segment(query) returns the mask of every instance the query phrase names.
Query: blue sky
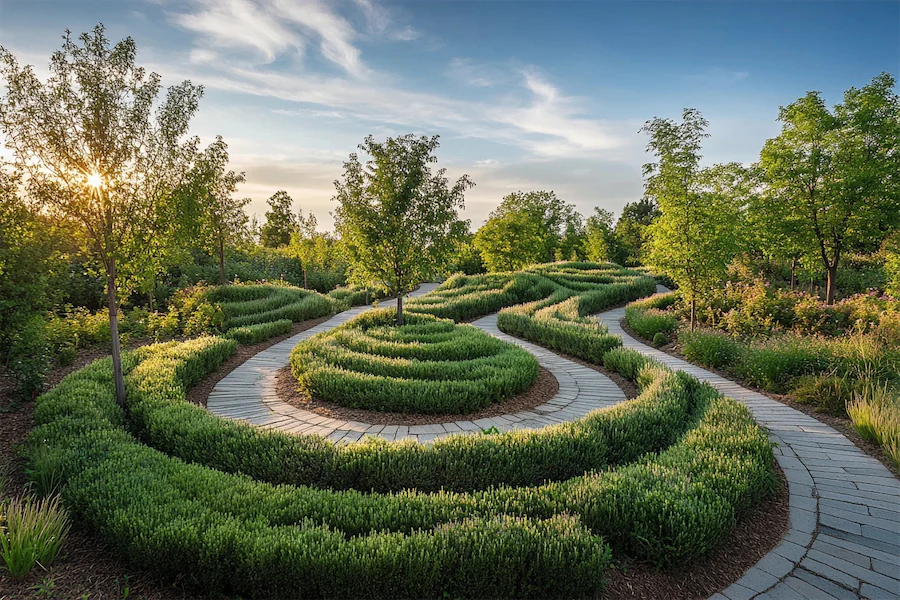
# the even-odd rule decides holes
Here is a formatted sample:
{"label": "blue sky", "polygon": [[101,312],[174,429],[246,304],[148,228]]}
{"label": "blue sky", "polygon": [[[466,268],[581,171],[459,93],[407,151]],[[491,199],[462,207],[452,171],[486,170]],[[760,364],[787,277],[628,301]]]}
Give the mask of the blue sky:
{"label": "blue sky", "polygon": [[81,33],[102,20],[112,40],[135,37],[140,64],[160,73],[168,85],[187,78],[207,89],[192,130],[207,142],[219,133],[229,142],[233,169],[247,171],[247,181],[239,193],[252,198],[251,211],[262,214],[266,197],[283,188],[295,198],[295,208],[316,212],[321,227],[331,227],[333,180],[341,175],[342,162],[366,135],[441,134],[440,163],[452,177],[467,172],[478,185],[468,193],[465,215],[476,229],[505,194],[517,190],[552,189],[587,215],[596,205],[615,211],[641,196],[645,138],[637,132],[643,122],[656,116],[677,118],[684,107],[698,107],[711,124],[704,152],[706,162],[754,161],[764,140],[778,133],[777,108],[812,90],[819,90],[832,105],[849,86],[862,86],[883,70],[900,76],[900,1],[565,1],[195,0],[0,0],[0,43],[42,73],[65,28]]}

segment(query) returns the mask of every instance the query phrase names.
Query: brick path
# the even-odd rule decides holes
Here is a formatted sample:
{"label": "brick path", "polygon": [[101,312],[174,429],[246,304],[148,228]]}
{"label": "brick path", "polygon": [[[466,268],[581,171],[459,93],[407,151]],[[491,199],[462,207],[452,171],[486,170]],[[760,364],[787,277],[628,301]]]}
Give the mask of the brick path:
{"label": "brick path", "polygon": [[[321,435],[335,442],[351,443],[368,434],[390,440],[407,438],[425,442],[453,434],[478,432],[494,427],[501,431],[525,428],[541,428],[551,424],[578,419],[590,412],[625,400],[625,395],[618,386],[603,374],[557,355],[543,348],[504,334],[496,326],[496,314],[477,320],[473,325],[503,340],[517,344],[533,354],[541,365],[555,376],[559,385],[558,393],[548,402],[530,410],[471,421],[465,419],[414,426],[382,425],[328,418],[290,405],[280,400],[276,392],[276,373],[289,363],[290,352],[302,340],[335,327],[364,312],[369,307],[358,307],[341,313],[317,326],[276,344],[252,357],[218,382],[208,399],[207,409],[215,414],[237,420],[242,420],[261,427],[296,433]],[[425,294],[435,288],[436,284],[424,284],[410,296]],[[392,302],[384,302],[381,306],[391,306]]]}
{"label": "brick path", "polygon": [[803,413],[706,370],[657,350],[632,338],[620,327],[625,308],[600,313],[597,317],[615,334],[621,336],[624,345],[651,356],[672,368],[685,371],[711,384],[724,394],[744,402],[751,410],[758,423],[769,430],[778,460],[789,482],[790,502],[790,529],[778,546],[729,587],[713,596],[711,600],[780,599],[900,599],[900,482],[877,460],[864,453],[838,431]]}

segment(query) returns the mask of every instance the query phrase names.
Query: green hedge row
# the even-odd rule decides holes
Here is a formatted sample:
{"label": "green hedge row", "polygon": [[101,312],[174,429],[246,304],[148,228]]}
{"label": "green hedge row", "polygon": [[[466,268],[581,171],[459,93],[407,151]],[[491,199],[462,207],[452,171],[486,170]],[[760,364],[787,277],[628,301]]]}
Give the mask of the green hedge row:
{"label": "green hedge row", "polygon": [[[188,575],[210,589],[247,590],[251,580],[264,596],[291,590],[290,575],[306,582],[307,562],[322,554],[320,565],[339,567],[328,558],[362,553],[353,566],[367,558],[363,543],[335,550],[347,535],[350,542],[376,539],[401,555],[390,566],[406,560],[405,551],[434,552],[435,568],[446,568],[447,561],[425,533],[452,530],[467,523],[484,528],[500,520],[545,535],[508,534],[526,539],[513,545],[531,561],[547,547],[561,548],[564,565],[548,565],[544,578],[586,577],[576,569],[586,561],[602,567],[606,553],[601,543],[571,522],[561,543],[549,524],[562,513],[577,517],[594,534],[603,535],[617,551],[666,566],[681,564],[709,552],[725,537],[744,508],[773,489],[772,452],[764,434],[753,423],[746,409],[685,374],[676,374],[657,368],[644,368],[645,388],[640,399],[594,415],[609,414],[607,434],[624,461],[638,460],[615,470],[586,469],[586,475],[552,481],[536,487],[496,487],[472,494],[406,492],[388,495],[269,485],[176,460],[140,445],[100,414],[117,412],[106,373],[100,373],[107,383],[82,394],[63,385],[41,401],[41,422],[32,439],[57,449],[69,480],[64,493],[71,510],[100,530],[132,560],[168,575]],[[173,346],[143,360],[129,375],[130,396],[169,396],[174,402],[183,385],[200,377],[200,365],[211,366],[228,348],[220,341],[195,341],[192,353]],[[270,577],[244,575],[246,553],[262,551],[258,539],[272,545],[271,552],[255,558]],[[583,595],[600,584],[598,572],[590,577],[553,594]],[[469,589],[452,593],[478,596],[495,593],[489,584],[474,578]],[[388,590],[367,579],[377,595],[403,595],[408,587]],[[74,399],[75,411],[62,412],[54,405],[63,395]],[[666,432],[653,449],[638,437]],[[521,579],[523,565],[500,562],[505,569]],[[336,590],[313,586],[311,595],[332,595]],[[292,538],[304,540],[307,552],[287,543]],[[510,595],[527,595],[529,587],[518,585]],[[675,422],[690,425],[685,434],[672,427]],[[462,556],[485,556],[472,547],[467,550]],[[372,577],[372,573],[350,570],[357,577]],[[534,594],[549,593],[546,587],[534,587]],[[644,422],[633,421],[635,414],[643,414]],[[328,537],[326,532],[342,532],[342,536]],[[432,595],[417,588],[414,594]]]}
{"label": "green hedge row", "polygon": [[[241,514],[239,507],[220,508],[225,497],[209,491],[250,486],[265,495],[277,496],[278,488],[175,459],[139,443],[124,430],[111,386],[109,361],[102,361],[64,382],[40,400],[40,424],[30,435],[31,448],[41,445],[66,483],[62,495],[69,512],[99,533],[133,564],[198,587],[206,593],[226,592],[256,597],[530,597],[598,595],[610,550],[572,518],[560,516],[545,520],[501,515],[458,519],[407,532],[370,530],[352,537],[335,525],[304,518],[292,524],[278,524],[278,511],[263,519]],[[144,360],[135,366],[136,358],[129,357],[128,393],[133,402],[141,397],[174,395],[218,361],[234,343],[203,337],[182,347],[154,348],[143,353]],[[340,497],[336,497],[332,509],[340,511]]]}
{"label": "green hedge row", "polygon": [[239,343],[245,345],[258,343],[269,339],[273,337],[287,333],[291,331],[293,323],[290,319],[280,319],[280,320],[233,328],[228,330],[224,336],[229,339],[233,339]]}
{"label": "green hedge row", "polygon": [[529,388],[538,376],[538,364],[533,356],[515,345],[504,342],[468,325],[457,325],[448,320],[437,320],[432,316],[411,314],[405,326],[395,327],[396,311],[391,308],[366,313],[333,330],[315,336],[298,344],[292,352],[290,361],[301,390],[312,397],[354,408],[384,411],[424,413],[465,414],[503,400]]}

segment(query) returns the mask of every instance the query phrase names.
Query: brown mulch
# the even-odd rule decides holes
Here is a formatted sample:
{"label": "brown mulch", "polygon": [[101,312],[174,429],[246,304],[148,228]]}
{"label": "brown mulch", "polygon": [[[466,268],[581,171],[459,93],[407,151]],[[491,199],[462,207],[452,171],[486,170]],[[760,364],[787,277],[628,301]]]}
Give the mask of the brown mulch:
{"label": "brown mulch", "polygon": [[[849,440],[864,453],[878,460],[896,477],[900,478],[900,468],[889,458],[880,445],[866,440],[859,435],[849,417],[837,416],[817,411],[813,406],[799,402],[789,395],[775,394],[759,388],[749,383],[735,378],[733,374],[704,365],[698,365],[725,378],[735,381],[744,387],[797,410],[835,429]],[[687,362],[693,362],[683,355],[677,342],[673,341],[656,349]],[[652,346],[650,342],[642,338],[629,328],[624,319],[620,322],[624,330],[634,338]]]}
{"label": "brown mulch", "polygon": [[739,579],[748,568],[752,566],[776,546],[788,528],[789,506],[789,494],[786,480],[780,468],[775,465],[778,483],[775,496],[757,505],[738,523],[717,553],[670,574],[642,563],[621,563],[608,571],[607,586],[602,597],[608,600],[651,600],[674,599],[684,600],[705,599]]}
{"label": "brown mulch", "polygon": [[253,345],[238,345],[235,353],[214,371],[205,377],[197,384],[187,391],[187,401],[206,407],[209,395],[219,381],[254,355],[268,348],[273,345],[311,328],[331,318],[331,315],[326,316],[295,323],[290,332]]}
{"label": "brown mulch", "polygon": [[495,403],[478,411],[464,415],[456,414],[431,414],[388,412],[348,408],[325,400],[311,398],[297,389],[297,383],[289,365],[280,370],[277,377],[277,392],[280,399],[297,407],[331,418],[374,424],[397,425],[422,425],[463,420],[473,420],[529,410],[550,400],[555,396],[559,388],[556,378],[546,368],[540,367],[538,378],[529,389],[504,401]]}

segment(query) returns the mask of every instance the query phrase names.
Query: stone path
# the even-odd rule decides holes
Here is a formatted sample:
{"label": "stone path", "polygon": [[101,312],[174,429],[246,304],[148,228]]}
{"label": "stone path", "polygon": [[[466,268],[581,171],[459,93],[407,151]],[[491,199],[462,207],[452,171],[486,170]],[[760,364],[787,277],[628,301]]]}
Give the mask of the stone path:
{"label": "stone path", "polygon": [[621,328],[624,307],[597,315],[610,332],[621,336],[624,345],[651,356],[674,369],[682,370],[710,383],[724,394],[745,402],[758,422],[769,430],[778,460],[789,482],[790,502],[790,529],[778,546],[729,587],[713,596],[711,600],[780,599],[840,600],[861,598],[897,600],[900,596],[900,482],[877,460],[864,453],[838,431],[803,413],[706,370],[657,350],[632,338]]}
{"label": "stone path", "polygon": [[[504,334],[496,326],[496,314],[482,318],[471,324],[499,338],[516,344],[535,355],[539,363],[556,377],[560,388],[552,400],[530,410],[471,421],[465,419],[414,426],[380,425],[329,418],[288,404],[279,399],[276,390],[276,373],[289,363],[289,356],[294,347],[302,340],[335,327],[366,311],[370,307],[358,307],[339,314],[315,327],[291,337],[255,355],[219,381],[209,396],[207,407],[213,414],[284,432],[322,435],[335,442],[346,443],[357,441],[365,435],[378,436],[390,441],[408,438],[424,443],[447,435],[478,432],[494,427],[501,431],[516,429],[532,429],[580,418],[593,410],[610,406],[626,399],[622,390],[606,376],[594,370],[559,356],[543,348]],[[435,289],[436,284],[424,284],[410,297],[427,293]],[[381,306],[391,306],[392,302],[384,302]]]}

